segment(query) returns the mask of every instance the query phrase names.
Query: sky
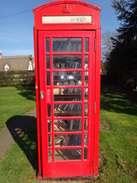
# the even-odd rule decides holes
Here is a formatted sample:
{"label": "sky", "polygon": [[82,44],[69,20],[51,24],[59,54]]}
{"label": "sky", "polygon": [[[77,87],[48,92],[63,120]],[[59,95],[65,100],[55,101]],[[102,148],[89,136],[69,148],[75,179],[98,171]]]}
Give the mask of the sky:
{"label": "sky", "polygon": [[[51,1],[47,0],[2,0],[0,4],[0,49],[2,53],[2,56],[26,55],[34,55],[34,50],[33,33],[34,19],[33,8]],[[116,32],[116,30],[119,26],[119,22],[117,21],[117,17],[114,10],[111,5],[112,0],[82,0],[84,1],[95,5],[100,7],[101,9],[100,20],[101,18],[101,29],[102,33],[107,32]]]}

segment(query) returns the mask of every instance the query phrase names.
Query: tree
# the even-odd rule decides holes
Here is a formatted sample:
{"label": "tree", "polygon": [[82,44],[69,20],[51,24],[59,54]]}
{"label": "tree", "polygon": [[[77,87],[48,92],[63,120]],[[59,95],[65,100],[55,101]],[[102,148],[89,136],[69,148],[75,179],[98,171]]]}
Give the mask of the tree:
{"label": "tree", "polygon": [[132,85],[135,80],[135,76],[137,72],[137,1],[135,0],[113,0],[112,6],[113,6],[116,11],[118,20],[119,20],[121,24],[118,30],[117,29],[118,33],[117,39],[113,39],[113,50],[110,55],[109,58],[109,73],[114,80],[127,84],[132,81]]}
{"label": "tree", "polygon": [[107,62],[107,60],[109,56],[113,49],[112,38],[113,38],[117,35],[115,33],[109,32],[104,32],[102,35],[102,50],[101,48],[102,52],[101,50],[101,58],[102,56],[101,60],[104,62]]}

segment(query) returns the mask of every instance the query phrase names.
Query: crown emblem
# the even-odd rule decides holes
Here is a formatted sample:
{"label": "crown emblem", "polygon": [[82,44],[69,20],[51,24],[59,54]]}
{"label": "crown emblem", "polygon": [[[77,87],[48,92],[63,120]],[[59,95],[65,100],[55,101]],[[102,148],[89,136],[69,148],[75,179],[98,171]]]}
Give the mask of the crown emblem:
{"label": "crown emblem", "polygon": [[63,14],[64,13],[71,13],[72,9],[68,4],[62,9]]}

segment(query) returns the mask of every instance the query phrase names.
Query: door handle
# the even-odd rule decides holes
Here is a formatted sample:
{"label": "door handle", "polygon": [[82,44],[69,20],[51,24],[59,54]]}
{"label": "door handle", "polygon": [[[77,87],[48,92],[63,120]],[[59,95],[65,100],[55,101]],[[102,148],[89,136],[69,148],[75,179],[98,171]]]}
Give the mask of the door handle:
{"label": "door handle", "polygon": [[40,94],[40,98],[43,99],[44,97],[44,91],[41,91]]}

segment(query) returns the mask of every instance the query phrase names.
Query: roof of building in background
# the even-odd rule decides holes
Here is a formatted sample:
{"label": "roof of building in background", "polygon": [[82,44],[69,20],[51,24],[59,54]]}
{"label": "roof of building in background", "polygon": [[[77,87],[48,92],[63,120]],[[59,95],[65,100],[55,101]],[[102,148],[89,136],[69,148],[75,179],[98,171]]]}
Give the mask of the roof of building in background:
{"label": "roof of building in background", "polygon": [[32,65],[34,62],[34,60],[31,55],[24,55],[22,56],[2,56],[2,58],[0,60],[0,71],[5,71],[5,66],[9,66],[9,70],[12,71],[27,71],[31,60]]}

